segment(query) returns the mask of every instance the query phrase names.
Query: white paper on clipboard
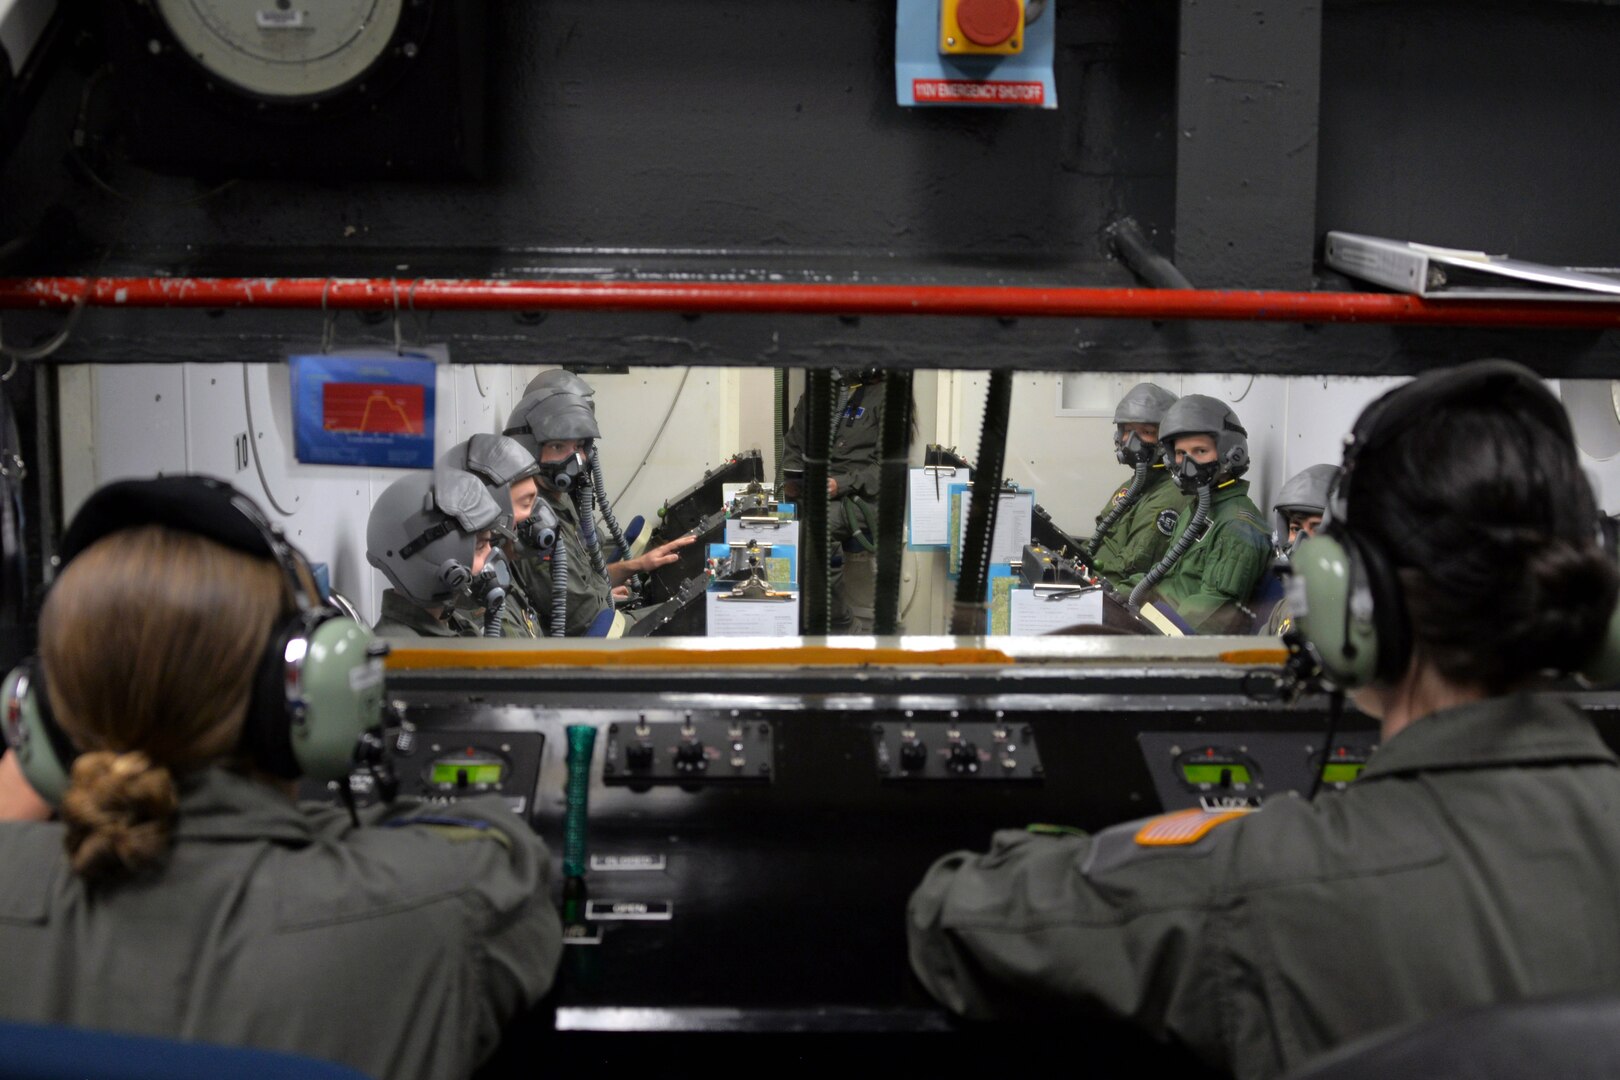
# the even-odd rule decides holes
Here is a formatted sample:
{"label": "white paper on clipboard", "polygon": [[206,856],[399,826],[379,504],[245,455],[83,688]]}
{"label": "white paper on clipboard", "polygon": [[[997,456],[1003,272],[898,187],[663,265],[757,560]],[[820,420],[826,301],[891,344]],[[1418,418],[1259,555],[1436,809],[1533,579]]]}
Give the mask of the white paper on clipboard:
{"label": "white paper on clipboard", "polygon": [[1010,633],[1016,636],[1036,636],[1080,625],[1097,625],[1103,622],[1103,596],[1101,588],[1063,593],[1050,592],[1027,588],[1017,588],[1012,591],[1010,601]]}
{"label": "white paper on clipboard", "polygon": [[[994,565],[1022,559],[1024,547],[1030,542],[1033,522],[1034,495],[1033,491],[1001,491],[999,495],[999,502],[989,561]],[[969,489],[960,494],[960,519],[958,525],[957,545],[964,546],[972,493]]]}
{"label": "white paper on clipboard", "polygon": [[800,611],[799,594],[795,591],[788,600],[746,600],[724,599],[722,590],[714,589],[706,595],[707,637],[781,637],[798,635]]}
{"label": "white paper on clipboard", "polygon": [[959,482],[958,472],[967,473],[965,469],[930,467],[908,469],[908,545],[914,548],[946,548],[949,541],[948,513],[950,483]]}

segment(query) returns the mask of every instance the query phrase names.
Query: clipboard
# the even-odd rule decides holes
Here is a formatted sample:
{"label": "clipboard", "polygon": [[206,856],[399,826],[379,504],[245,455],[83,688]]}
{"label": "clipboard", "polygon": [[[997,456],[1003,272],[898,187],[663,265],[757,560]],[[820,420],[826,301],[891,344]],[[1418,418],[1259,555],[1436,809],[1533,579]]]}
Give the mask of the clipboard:
{"label": "clipboard", "polygon": [[949,492],[951,484],[964,476],[971,480],[971,470],[953,465],[929,465],[908,469],[907,530],[907,545],[916,550],[946,550],[949,546]]}
{"label": "clipboard", "polygon": [[[1029,543],[1034,517],[1034,491],[1005,484],[997,493],[1002,500],[1016,499],[1026,504],[1017,515],[1031,527],[1009,533],[1013,516],[999,512],[1005,507],[998,507],[997,523],[989,559],[993,572],[997,565],[1008,566],[1022,555],[1023,547]],[[965,523],[964,504],[970,503],[970,499],[963,497],[971,494],[970,485],[958,483],[950,485],[948,517],[949,537],[948,576],[954,579],[960,576]],[[998,538],[1004,542],[995,543]]]}

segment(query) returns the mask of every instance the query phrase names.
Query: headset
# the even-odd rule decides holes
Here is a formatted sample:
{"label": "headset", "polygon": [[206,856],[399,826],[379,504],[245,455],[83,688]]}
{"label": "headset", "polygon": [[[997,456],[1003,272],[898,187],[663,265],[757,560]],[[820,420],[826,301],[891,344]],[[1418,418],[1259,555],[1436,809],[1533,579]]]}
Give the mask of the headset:
{"label": "headset", "polygon": [[[1465,400],[1511,403],[1534,412],[1560,438],[1575,445],[1569,419],[1561,403],[1531,370],[1506,360],[1482,360],[1423,375],[1381,396],[1361,414],[1345,442],[1341,472],[1330,490],[1323,525],[1316,536],[1303,541],[1292,561],[1287,598],[1303,643],[1335,685],[1343,689],[1398,681],[1408,668],[1412,644],[1411,628],[1395,566],[1388,553],[1365,535],[1356,531],[1346,512],[1357,459],[1364,448],[1394,436],[1421,417]],[[1619,606],[1610,618],[1607,635],[1595,654],[1580,668],[1580,674],[1595,684],[1620,680],[1620,610]]]}
{"label": "headset", "polygon": [[[224,482],[199,475],[116,482],[98,490],[88,499],[65,534],[59,555],[63,566],[102,537],[129,528],[153,523],[200,535],[232,549],[273,559],[282,570],[296,610],[273,627],[253,682],[239,748],[261,769],[283,779],[306,777],[321,783],[348,778],[363,738],[381,724],[383,713],[383,659],[389,649],[363,625],[341,614],[305,587],[304,560],[248,497]],[[41,664],[36,654],[14,669],[0,687],[0,725],[28,784],[51,805],[58,805],[66,791],[77,750],[52,713]]]}

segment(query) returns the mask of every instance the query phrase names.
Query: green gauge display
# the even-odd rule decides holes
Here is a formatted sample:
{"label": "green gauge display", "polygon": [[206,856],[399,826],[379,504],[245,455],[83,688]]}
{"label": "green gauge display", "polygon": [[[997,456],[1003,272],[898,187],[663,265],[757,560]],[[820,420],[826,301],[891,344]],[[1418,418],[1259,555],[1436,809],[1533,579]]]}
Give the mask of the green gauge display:
{"label": "green gauge display", "polygon": [[1187,783],[1195,785],[1246,785],[1252,782],[1250,771],[1246,766],[1239,764],[1209,764],[1185,764],[1181,766],[1183,775]]}
{"label": "green gauge display", "polygon": [[434,762],[430,770],[430,783],[436,786],[452,787],[465,785],[496,784],[503,779],[505,768],[501,762],[475,762],[461,763],[453,761]]}
{"label": "green gauge display", "polygon": [[1322,782],[1328,784],[1348,784],[1357,779],[1365,766],[1364,762],[1331,762],[1322,769]]}

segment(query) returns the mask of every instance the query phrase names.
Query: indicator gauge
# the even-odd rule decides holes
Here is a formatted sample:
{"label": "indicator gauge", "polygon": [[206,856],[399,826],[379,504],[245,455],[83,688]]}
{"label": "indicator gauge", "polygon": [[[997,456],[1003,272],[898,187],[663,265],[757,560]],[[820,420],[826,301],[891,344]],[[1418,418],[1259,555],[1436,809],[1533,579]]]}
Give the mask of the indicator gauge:
{"label": "indicator gauge", "polygon": [[1178,779],[1187,790],[1200,793],[1254,793],[1264,789],[1261,771],[1257,762],[1240,748],[1206,745],[1187,750],[1175,755],[1173,768]]}
{"label": "indicator gauge", "polygon": [[502,755],[475,747],[468,747],[462,750],[443,754],[434,758],[425,765],[422,776],[428,791],[443,793],[500,791],[512,768]]}
{"label": "indicator gauge", "polygon": [[[407,0],[190,0],[155,0],[155,7],[183,52],[212,76],[242,92],[271,101],[295,101],[327,96],[361,79],[387,55],[401,21]],[[417,46],[409,42],[404,47],[414,51]]]}

